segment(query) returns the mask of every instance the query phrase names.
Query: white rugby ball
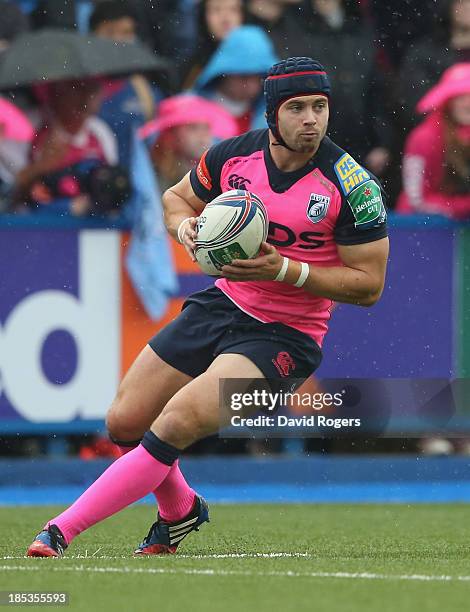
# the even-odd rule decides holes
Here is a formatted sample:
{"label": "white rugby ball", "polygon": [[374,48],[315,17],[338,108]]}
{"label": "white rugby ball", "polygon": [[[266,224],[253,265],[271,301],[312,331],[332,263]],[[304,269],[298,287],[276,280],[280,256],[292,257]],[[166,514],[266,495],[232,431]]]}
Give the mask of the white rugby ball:
{"label": "white rugby ball", "polygon": [[202,271],[210,276],[220,276],[222,266],[229,264],[235,259],[249,259],[257,257],[262,242],[266,241],[268,229],[268,216],[264,205],[260,198],[253,193],[243,190],[231,190],[222,194],[206,205],[198,219],[196,244],[195,253],[196,259]]}

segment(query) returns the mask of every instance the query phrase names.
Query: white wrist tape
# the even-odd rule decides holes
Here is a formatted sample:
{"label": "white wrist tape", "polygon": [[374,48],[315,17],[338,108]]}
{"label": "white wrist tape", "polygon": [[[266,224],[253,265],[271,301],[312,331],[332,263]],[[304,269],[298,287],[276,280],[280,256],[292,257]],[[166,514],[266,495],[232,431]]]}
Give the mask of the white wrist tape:
{"label": "white wrist tape", "polygon": [[177,231],[177,238],[179,243],[181,243],[183,242],[184,232],[180,237],[180,234],[182,227],[191,217],[186,217],[188,218],[183,219],[179,225]]}
{"label": "white wrist tape", "polygon": [[307,279],[310,271],[309,264],[305,263],[306,262],[301,262],[301,271],[298,279],[294,286],[299,288],[303,286]]}
{"label": "white wrist tape", "polygon": [[274,281],[279,281],[279,282],[283,281],[287,273],[289,262],[289,258],[285,257],[284,256],[282,266],[279,272],[275,278]]}

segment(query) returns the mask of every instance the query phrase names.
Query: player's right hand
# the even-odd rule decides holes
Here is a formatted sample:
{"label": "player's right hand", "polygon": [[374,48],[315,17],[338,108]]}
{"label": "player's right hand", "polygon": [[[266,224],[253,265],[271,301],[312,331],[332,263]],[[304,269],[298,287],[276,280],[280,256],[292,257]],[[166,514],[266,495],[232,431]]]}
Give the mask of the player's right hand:
{"label": "player's right hand", "polygon": [[195,241],[197,237],[197,225],[198,217],[189,217],[185,222],[181,228],[180,232],[181,242],[192,261],[196,263],[195,250]]}

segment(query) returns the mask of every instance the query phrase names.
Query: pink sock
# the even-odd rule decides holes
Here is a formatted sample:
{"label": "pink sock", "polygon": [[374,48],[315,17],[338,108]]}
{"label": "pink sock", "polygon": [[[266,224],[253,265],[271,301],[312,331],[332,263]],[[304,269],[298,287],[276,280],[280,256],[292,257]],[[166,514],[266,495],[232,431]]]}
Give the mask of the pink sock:
{"label": "pink sock", "polygon": [[125,446],[117,445],[121,453],[121,455],[125,455],[126,454],[138,446],[138,444],[134,445],[136,446]]}
{"label": "pink sock", "polygon": [[172,466],[168,474],[164,480],[153,492],[157,500],[160,515],[166,522],[173,522],[179,520],[189,514],[194,504],[195,496],[195,492],[187,483],[178,465],[177,459]]}
{"label": "pink sock", "polygon": [[[186,516],[191,510],[193,506],[195,498],[195,492],[187,483],[179,467],[177,459],[172,466],[168,474],[161,484],[153,491],[153,493],[157,501],[160,516],[167,522],[175,522]],[[123,455],[128,453],[133,447],[123,446],[118,446]]]}
{"label": "pink sock", "polygon": [[48,521],[47,525],[54,524],[60,529],[67,543],[83,531],[93,525],[116,513],[151,492],[162,482],[169,472],[171,466],[157,459],[141,445],[118,459],[65,511],[56,517]]}

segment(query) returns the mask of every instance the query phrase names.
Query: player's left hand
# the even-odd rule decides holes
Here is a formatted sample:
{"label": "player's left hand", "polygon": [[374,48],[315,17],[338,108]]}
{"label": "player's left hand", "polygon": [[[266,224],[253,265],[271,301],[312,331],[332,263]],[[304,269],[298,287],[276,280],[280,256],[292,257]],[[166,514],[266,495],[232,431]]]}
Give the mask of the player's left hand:
{"label": "player's left hand", "polygon": [[222,276],[232,281],[236,281],[241,282],[245,281],[274,280],[282,267],[283,259],[275,247],[265,242],[262,242],[260,253],[256,258],[244,260],[238,259],[232,261],[231,265],[226,265],[222,267]]}

